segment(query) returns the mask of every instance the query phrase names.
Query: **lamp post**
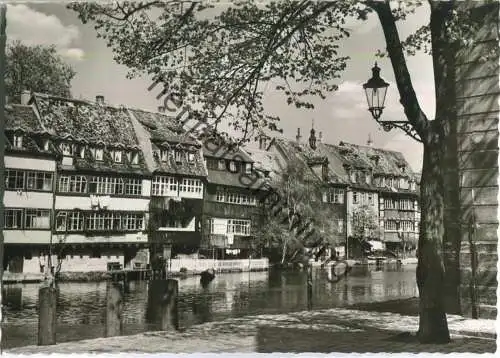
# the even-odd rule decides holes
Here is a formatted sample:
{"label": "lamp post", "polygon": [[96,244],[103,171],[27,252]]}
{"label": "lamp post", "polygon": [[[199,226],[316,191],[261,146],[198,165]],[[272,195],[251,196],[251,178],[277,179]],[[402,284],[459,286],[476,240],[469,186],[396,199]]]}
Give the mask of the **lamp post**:
{"label": "lamp post", "polygon": [[389,132],[394,128],[398,128],[404,131],[408,135],[414,139],[421,142],[421,139],[408,121],[399,121],[381,120],[380,118],[383,112],[386,95],[389,84],[380,77],[380,69],[375,61],[375,65],[372,69],[372,76],[363,86],[367,100],[368,108],[376,122],[381,125],[385,132]]}

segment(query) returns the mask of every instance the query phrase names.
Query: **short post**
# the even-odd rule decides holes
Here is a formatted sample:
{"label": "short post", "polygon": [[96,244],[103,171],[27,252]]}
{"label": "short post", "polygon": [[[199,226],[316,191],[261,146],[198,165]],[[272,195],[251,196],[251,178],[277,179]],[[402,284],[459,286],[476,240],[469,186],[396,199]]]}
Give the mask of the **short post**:
{"label": "short post", "polygon": [[308,310],[312,310],[312,298],[313,292],[312,287],[313,283],[312,274],[312,265],[309,263],[307,267],[307,300]]}
{"label": "short post", "polygon": [[173,279],[166,279],[165,282],[165,289],[163,292],[161,302],[161,329],[165,331],[170,330],[179,330],[178,307],[178,281]]}
{"label": "short post", "polygon": [[57,289],[50,286],[39,288],[39,303],[38,342],[38,346],[52,345],[56,345],[56,321],[57,293]]}
{"label": "short post", "polygon": [[106,337],[118,336],[122,334],[122,324],[123,302],[123,288],[121,284],[116,282],[108,282],[107,286],[106,303],[106,310],[105,333]]}

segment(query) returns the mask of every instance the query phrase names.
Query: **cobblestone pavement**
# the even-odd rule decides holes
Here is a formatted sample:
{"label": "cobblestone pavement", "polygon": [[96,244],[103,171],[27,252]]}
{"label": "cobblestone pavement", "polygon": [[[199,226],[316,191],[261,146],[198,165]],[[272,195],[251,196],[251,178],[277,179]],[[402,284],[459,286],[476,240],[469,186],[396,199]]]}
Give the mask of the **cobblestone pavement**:
{"label": "cobblestone pavement", "polygon": [[296,312],[287,314],[249,316],[195,326],[183,332],[149,332],[133,336],[105,338],[63,343],[53,346],[40,347],[32,346],[14,348],[6,351],[8,353],[74,353],[91,352],[95,353],[124,352],[143,352],[147,353],[162,352],[176,353],[229,352],[407,352],[494,352],[496,348],[494,337],[496,321],[484,320],[478,323],[456,316],[448,317],[450,332],[471,335],[483,334],[488,338],[453,336],[453,343],[446,345],[419,345],[414,338],[400,333],[417,331],[419,317],[380,312],[372,312],[343,309],[324,310]]}

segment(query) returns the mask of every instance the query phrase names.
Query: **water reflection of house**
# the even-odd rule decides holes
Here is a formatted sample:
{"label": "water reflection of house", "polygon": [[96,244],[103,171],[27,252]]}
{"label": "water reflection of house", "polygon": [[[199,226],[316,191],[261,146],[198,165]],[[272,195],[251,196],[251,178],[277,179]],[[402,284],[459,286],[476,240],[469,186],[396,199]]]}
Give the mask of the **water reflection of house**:
{"label": "water reflection of house", "polygon": [[208,183],[206,188],[203,213],[205,224],[201,251],[206,257],[223,258],[245,258],[249,256],[252,250],[252,241],[262,216],[258,195],[262,180],[254,171],[252,158],[240,147],[231,147],[216,139],[211,139],[204,142],[203,149],[208,175]]}
{"label": "water reflection of house", "polygon": [[201,239],[201,217],[203,205],[203,194],[207,175],[202,156],[201,144],[186,133],[176,119],[160,112],[151,112],[135,109],[129,109],[130,114],[142,125],[136,127],[141,147],[147,159],[148,168],[152,174],[149,229],[151,248],[151,253],[169,256],[168,248],[174,256],[179,253],[186,254],[194,253],[199,247]]}

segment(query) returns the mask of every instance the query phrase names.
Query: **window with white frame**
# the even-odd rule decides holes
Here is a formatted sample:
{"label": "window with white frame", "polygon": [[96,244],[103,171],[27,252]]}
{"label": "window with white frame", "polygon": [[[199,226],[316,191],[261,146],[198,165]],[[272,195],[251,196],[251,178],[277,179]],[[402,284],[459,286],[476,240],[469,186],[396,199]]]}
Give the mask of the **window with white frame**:
{"label": "window with white frame", "polygon": [[370,205],[374,205],[374,197],[373,193],[369,193],[367,194],[368,196],[368,202]]}
{"label": "window with white frame", "polygon": [[413,232],[414,230],[414,222],[412,221],[408,221],[406,220],[401,222],[401,230],[407,232]]}
{"label": "window with white frame", "polygon": [[365,176],[365,180],[366,184],[371,184],[371,175],[368,173],[366,173]]}
{"label": "window with white frame", "polygon": [[386,220],[384,223],[384,229],[387,231],[397,231],[397,222],[393,220]]}
{"label": "window with white frame", "polygon": [[96,148],[95,151],[95,160],[100,161],[102,161],[104,156],[104,150],[101,148]]}
{"label": "window with white frame", "polygon": [[81,146],[80,149],[80,158],[83,158],[81,159],[85,158],[85,153],[86,149],[85,146]]}
{"label": "window with white frame", "polygon": [[189,152],[188,155],[188,162],[192,163],[193,162],[195,161],[195,153],[193,152]]}
{"label": "window with white frame", "polygon": [[215,232],[215,223],[213,218],[209,218],[208,221],[208,231],[210,234],[214,234]]}
{"label": "window with white frame", "polygon": [[53,174],[48,172],[26,172],[26,186],[27,190],[35,190],[52,191]]}
{"label": "window with white frame", "polygon": [[8,208],[4,209],[4,228],[7,229],[21,229],[22,227],[23,210],[21,209],[6,209]]}
{"label": "window with white frame", "polygon": [[359,199],[359,193],[354,191],[353,192],[353,202],[354,204],[358,204],[360,200],[359,201],[360,197]]}
{"label": "window with white frame", "polygon": [[120,230],[120,221],[121,217],[118,213],[108,212],[93,212],[88,214],[87,218],[86,229],[93,231],[99,231]]}
{"label": "window with white frame", "polygon": [[142,179],[128,179],[125,184],[125,194],[128,195],[142,195]]}
{"label": "window with white frame", "polygon": [[224,159],[220,159],[218,162],[218,169],[220,170],[224,170],[226,169],[225,165],[225,161]]}
{"label": "window with white frame", "polygon": [[219,202],[224,202],[225,200],[225,192],[223,190],[219,189],[216,192],[216,201]]}
{"label": "window with white frame", "polygon": [[236,172],[237,170],[237,165],[235,161],[230,161],[229,164],[229,170],[232,172]]}
{"label": "window with white frame", "polygon": [[72,154],[72,146],[68,143],[61,143],[60,145],[60,149],[63,155],[66,156],[71,156]]}
{"label": "window with white frame", "polygon": [[26,209],[25,216],[25,229],[50,229],[50,210],[46,209]]}
{"label": "window with white frame", "polygon": [[183,178],[180,184],[179,189],[180,192],[189,193],[201,193],[202,191],[202,185],[201,180],[197,179],[191,179]]}
{"label": "window with white frame", "polygon": [[137,165],[139,162],[139,154],[137,153],[133,153],[132,156],[132,163],[133,165]]}
{"label": "window with white frame", "polygon": [[160,152],[161,161],[163,162],[167,162],[168,160],[169,151],[166,149],[162,149]]}
{"label": "window with white frame", "polygon": [[250,235],[251,220],[242,220],[230,219],[229,221],[228,219],[227,230],[228,235],[229,234],[244,235]]}
{"label": "window with white frame", "polygon": [[344,201],[344,191],[343,189],[333,188],[328,191],[325,198],[327,203],[331,203],[342,204]]}
{"label": "window with white frame", "polygon": [[174,153],[176,163],[178,163],[182,162],[182,151],[178,149],[176,149]]}
{"label": "window with white frame", "polygon": [[415,191],[416,189],[416,183],[413,181],[411,181],[410,184],[410,190]]}
{"label": "window with white frame", "polygon": [[247,174],[251,174],[252,170],[252,164],[250,163],[246,163],[245,166],[245,173]]}
{"label": "window with white frame", "polygon": [[386,179],[385,177],[381,177],[380,179],[381,183],[381,186],[384,187],[386,186]]}
{"label": "window with white frame", "polygon": [[97,176],[93,176],[90,180],[89,187],[89,191],[90,193],[111,195],[116,194],[123,194],[124,183],[122,178],[110,177]]}
{"label": "window with white frame", "polygon": [[410,211],[414,209],[414,204],[413,200],[407,199],[402,199],[404,200],[400,200],[399,205],[399,209],[401,210],[405,210]]}
{"label": "window with white frame", "polygon": [[356,183],[357,181],[357,173],[354,171],[353,170],[350,174],[350,178],[352,183]]}
{"label": "window with white frame", "polygon": [[24,189],[25,178],[25,174],[23,171],[7,169],[5,172],[5,185],[7,190],[15,190]]}
{"label": "window with white frame", "polygon": [[396,209],[397,207],[396,201],[395,201],[391,199],[384,199],[384,209]]}
{"label": "window with white frame", "polygon": [[337,222],[337,232],[339,233],[343,233],[344,231],[344,220],[342,219],[338,219]]}
{"label": "window with white frame", "polygon": [[79,175],[75,175],[69,176],[64,175],[59,177],[59,192],[85,193],[87,190],[87,177]]}
{"label": "window with white frame", "polygon": [[13,137],[13,146],[16,148],[22,148],[23,146],[23,136],[19,134],[15,134]]}
{"label": "window with white frame", "polygon": [[152,187],[151,191],[152,195],[157,196],[178,196],[178,186],[177,181],[174,177],[158,176],[154,176],[152,182]]}
{"label": "window with white frame", "polygon": [[56,216],[56,231],[82,231],[84,228],[84,213],[79,211],[59,211]]}
{"label": "window with white frame", "polygon": [[123,230],[134,231],[139,231],[143,230],[144,215],[141,213],[142,214],[132,213],[126,213],[128,214],[123,214],[122,219],[122,228]]}
{"label": "window with white frame", "polygon": [[123,162],[122,161],[122,152],[118,150],[114,150],[116,151],[113,151],[113,156],[114,162],[119,163]]}
{"label": "window with white frame", "polygon": [[44,150],[47,151],[49,150],[50,142],[47,138],[45,141],[44,139],[43,146]]}

